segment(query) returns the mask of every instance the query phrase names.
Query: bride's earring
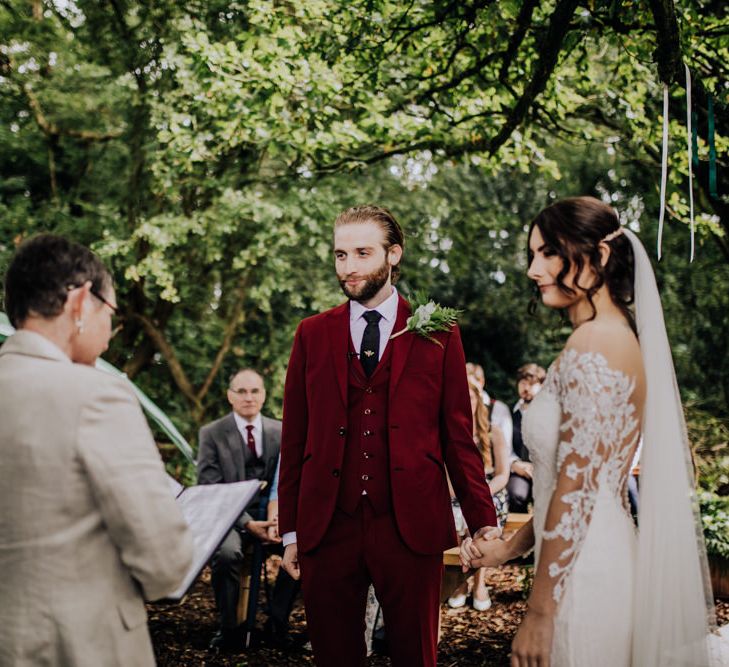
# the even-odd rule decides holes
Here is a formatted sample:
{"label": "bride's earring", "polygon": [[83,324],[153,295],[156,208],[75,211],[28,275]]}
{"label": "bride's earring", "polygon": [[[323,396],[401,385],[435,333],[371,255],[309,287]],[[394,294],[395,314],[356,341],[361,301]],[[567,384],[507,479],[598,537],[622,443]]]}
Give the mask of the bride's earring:
{"label": "bride's earring", "polygon": [[79,335],[83,333],[84,331],[84,325],[83,320],[80,318],[76,320],[75,324]]}

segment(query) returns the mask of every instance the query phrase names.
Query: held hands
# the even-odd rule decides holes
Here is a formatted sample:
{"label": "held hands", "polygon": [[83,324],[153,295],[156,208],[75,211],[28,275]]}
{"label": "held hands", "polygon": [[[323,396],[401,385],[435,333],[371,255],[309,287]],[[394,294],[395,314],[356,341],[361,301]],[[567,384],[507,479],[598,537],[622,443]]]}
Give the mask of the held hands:
{"label": "held hands", "polygon": [[291,543],[286,546],[284,552],[282,563],[282,566],[287,573],[295,580],[299,580],[300,576],[300,570],[298,560],[298,552],[296,543]]}
{"label": "held hands", "polygon": [[502,532],[502,528],[491,526],[485,526],[476,531],[473,538],[467,537],[461,542],[460,558],[464,574],[471,568],[503,564],[507,558],[498,562],[481,562],[487,560],[484,555],[491,552],[497,545],[505,544],[500,538]]}
{"label": "held hands", "polygon": [[272,524],[267,529],[267,543],[277,544],[281,543],[282,539],[279,533],[278,526],[278,517],[271,517]]}
{"label": "held hands", "polygon": [[269,537],[269,529],[277,523],[275,520],[263,521],[257,521],[251,520],[244,525],[245,530],[255,538],[264,543],[269,543],[273,541],[280,541],[280,537],[278,540],[271,540]]}

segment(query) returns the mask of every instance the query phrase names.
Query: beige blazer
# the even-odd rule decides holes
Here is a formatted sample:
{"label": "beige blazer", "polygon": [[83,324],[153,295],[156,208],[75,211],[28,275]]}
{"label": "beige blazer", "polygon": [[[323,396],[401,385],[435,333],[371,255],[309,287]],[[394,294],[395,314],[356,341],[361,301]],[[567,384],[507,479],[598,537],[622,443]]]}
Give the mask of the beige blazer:
{"label": "beige blazer", "polygon": [[0,349],[0,667],[50,666],[129,667],[155,665],[142,596],[156,600],[175,590],[192,563],[192,537],[172,497],[154,441],[129,382],[86,366],[73,364],[54,344],[34,332],[18,331]]}

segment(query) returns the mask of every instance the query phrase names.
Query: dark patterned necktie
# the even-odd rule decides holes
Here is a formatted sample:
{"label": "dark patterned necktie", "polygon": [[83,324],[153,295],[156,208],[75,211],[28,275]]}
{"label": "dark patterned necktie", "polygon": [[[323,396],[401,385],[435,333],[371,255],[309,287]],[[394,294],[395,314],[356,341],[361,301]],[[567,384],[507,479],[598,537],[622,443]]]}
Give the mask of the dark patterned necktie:
{"label": "dark patterned necktie", "polygon": [[363,316],[367,322],[364,332],[361,345],[359,359],[367,377],[371,376],[377,365],[379,356],[380,340],[379,320],[383,317],[378,311],[366,311]]}
{"label": "dark patterned necktie", "polygon": [[247,446],[254,460],[259,459],[256,451],[255,440],[253,434],[253,430],[254,426],[250,424],[246,425],[247,437]]}

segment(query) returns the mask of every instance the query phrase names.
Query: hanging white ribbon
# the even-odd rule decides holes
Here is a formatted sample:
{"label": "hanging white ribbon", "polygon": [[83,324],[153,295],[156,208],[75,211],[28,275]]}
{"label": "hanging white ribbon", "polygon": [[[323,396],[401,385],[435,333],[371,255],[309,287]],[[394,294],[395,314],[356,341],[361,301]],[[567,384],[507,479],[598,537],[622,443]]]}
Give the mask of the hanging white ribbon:
{"label": "hanging white ribbon", "polygon": [[694,198],[693,193],[692,148],[692,107],[691,84],[691,74],[688,66],[685,65],[686,78],[687,110],[687,145],[688,163],[689,185],[690,223],[691,248],[690,251],[690,261],[692,262],[694,258],[695,244]]}
{"label": "hanging white ribbon", "polygon": [[668,157],[669,121],[669,89],[667,84],[663,85],[663,121],[662,144],[661,178],[660,195],[660,206],[657,245],[657,252],[658,260],[660,260],[662,253],[662,240],[664,220],[665,216]]}

